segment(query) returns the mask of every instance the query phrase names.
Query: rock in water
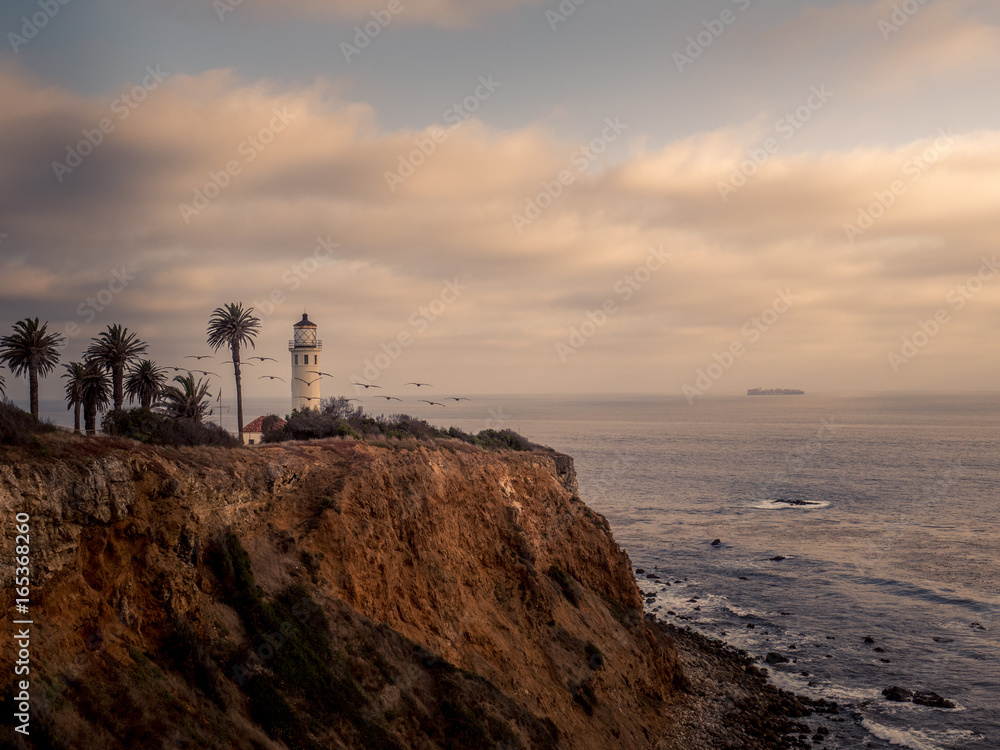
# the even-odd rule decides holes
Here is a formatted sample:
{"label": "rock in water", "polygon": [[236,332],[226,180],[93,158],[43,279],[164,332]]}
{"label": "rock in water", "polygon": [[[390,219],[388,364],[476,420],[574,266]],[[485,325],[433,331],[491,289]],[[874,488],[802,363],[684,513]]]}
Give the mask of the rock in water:
{"label": "rock in water", "polygon": [[867,635],[864,639],[864,643],[868,644],[872,644],[875,642],[874,639]]}
{"label": "rock in water", "polygon": [[777,652],[768,652],[765,658],[765,663],[772,664],[787,663],[790,661],[788,658]]}
{"label": "rock in water", "polygon": [[897,686],[892,686],[883,690],[882,693],[888,700],[898,702],[905,702],[911,700],[913,696],[913,691]]}
{"label": "rock in water", "polygon": [[945,708],[955,708],[956,704],[931,691],[917,691],[913,693],[912,699],[913,703],[932,707]]}
{"label": "rock in water", "polygon": [[712,546],[720,546],[722,543],[721,539],[715,538],[711,543]]}

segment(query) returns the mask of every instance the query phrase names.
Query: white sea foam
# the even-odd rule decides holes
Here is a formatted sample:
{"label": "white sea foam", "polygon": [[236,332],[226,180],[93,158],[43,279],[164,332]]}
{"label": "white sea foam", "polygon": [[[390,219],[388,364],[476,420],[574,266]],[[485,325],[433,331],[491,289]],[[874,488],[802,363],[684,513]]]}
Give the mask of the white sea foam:
{"label": "white sea foam", "polygon": [[755,509],[770,510],[781,510],[785,509],[806,510],[825,508],[832,504],[828,501],[807,501],[807,505],[797,505],[779,501],[771,500],[748,505],[748,507]]}
{"label": "white sea foam", "polygon": [[940,731],[911,729],[892,729],[866,718],[861,721],[862,727],[876,737],[887,741],[891,744],[916,750],[941,750],[954,747],[959,743],[965,744],[983,740],[982,736],[968,730],[946,730]]}

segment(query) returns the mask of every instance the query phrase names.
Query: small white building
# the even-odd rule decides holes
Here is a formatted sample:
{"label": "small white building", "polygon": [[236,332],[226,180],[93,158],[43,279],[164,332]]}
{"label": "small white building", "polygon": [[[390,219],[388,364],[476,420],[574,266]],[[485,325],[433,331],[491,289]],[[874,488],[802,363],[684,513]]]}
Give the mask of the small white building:
{"label": "small white building", "polygon": [[[259,445],[263,437],[263,423],[267,416],[261,416],[245,426],[242,434],[245,445]],[[271,429],[280,429],[285,426],[285,421],[279,417]]]}

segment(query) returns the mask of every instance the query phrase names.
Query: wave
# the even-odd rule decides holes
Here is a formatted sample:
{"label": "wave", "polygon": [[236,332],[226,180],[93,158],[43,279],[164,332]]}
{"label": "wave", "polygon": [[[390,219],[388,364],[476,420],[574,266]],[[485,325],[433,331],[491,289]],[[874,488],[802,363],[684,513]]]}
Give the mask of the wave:
{"label": "wave", "polygon": [[982,735],[966,730],[923,731],[911,728],[903,730],[890,728],[866,718],[861,721],[861,726],[875,737],[887,741],[893,745],[909,748],[913,750],[942,750],[955,747],[958,742],[965,744],[982,740]]}
{"label": "wave", "polygon": [[815,501],[789,502],[779,499],[760,502],[747,506],[754,509],[769,510],[784,510],[788,509],[803,510],[810,510],[830,507],[831,502],[827,501]]}

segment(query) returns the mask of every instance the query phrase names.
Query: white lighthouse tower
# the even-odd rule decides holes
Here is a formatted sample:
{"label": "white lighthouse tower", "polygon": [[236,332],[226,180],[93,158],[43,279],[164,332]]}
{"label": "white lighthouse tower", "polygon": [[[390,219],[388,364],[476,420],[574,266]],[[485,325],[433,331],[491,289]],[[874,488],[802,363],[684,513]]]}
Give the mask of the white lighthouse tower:
{"label": "white lighthouse tower", "polygon": [[320,354],[322,350],[322,341],[318,340],[316,324],[312,323],[304,312],[301,320],[293,326],[293,339],[288,343],[291,359],[292,409],[302,411],[309,408],[318,408],[320,403]]}

